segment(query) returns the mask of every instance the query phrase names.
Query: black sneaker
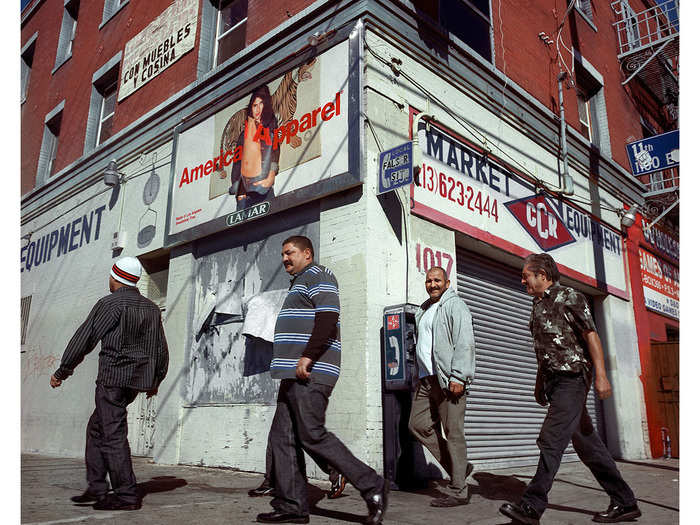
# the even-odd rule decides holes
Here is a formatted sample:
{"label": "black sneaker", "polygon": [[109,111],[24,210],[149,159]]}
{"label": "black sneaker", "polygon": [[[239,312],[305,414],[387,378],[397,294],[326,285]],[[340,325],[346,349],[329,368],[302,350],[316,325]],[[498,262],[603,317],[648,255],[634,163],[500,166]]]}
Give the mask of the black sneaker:
{"label": "black sneaker", "polygon": [[620,504],[611,503],[607,510],[608,511],[596,513],[593,518],[593,522],[604,523],[614,523],[628,521],[632,521],[641,516],[641,512],[637,505],[624,506]]}
{"label": "black sneaker", "polygon": [[259,487],[252,489],[248,491],[248,496],[252,497],[274,496],[274,487],[272,487],[267,479],[264,479],[262,483]]}
{"label": "black sneaker", "polygon": [[106,497],[106,494],[97,494],[87,491],[86,490],[83,494],[71,497],[70,500],[76,503],[86,503],[95,502],[100,500]]}
{"label": "black sneaker", "polygon": [[276,510],[271,512],[258,514],[255,520],[260,523],[291,523],[304,524],[309,523],[309,515],[300,515],[291,513],[287,513]]}
{"label": "black sneaker", "polygon": [[98,501],[93,505],[93,509],[98,510],[138,510],[142,507],[140,501],[133,503],[126,502],[117,497],[112,495],[104,498]]}
{"label": "black sneaker", "polygon": [[506,503],[502,505],[499,510],[503,514],[519,524],[532,525],[539,525],[539,514],[528,504],[524,502],[517,504]]}

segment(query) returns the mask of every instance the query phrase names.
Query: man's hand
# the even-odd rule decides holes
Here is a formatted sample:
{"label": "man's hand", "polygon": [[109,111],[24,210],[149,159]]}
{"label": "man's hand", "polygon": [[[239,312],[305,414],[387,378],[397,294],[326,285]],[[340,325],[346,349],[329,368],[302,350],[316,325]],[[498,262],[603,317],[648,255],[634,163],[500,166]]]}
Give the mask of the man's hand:
{"label": "man's hand", "polygon": [[266,178],[259,181],[253,183],[254,186],[261,186],[265,188],[269,188],[270,187],[274,184],[275,176],[276,175],[274,171],[269,171],[268,175]]}
{"label": "man's hand", "polygon": [[146,398],[148,399],[158,394],[158,387],[156,387],[146,392]]}
{"label": "man's hand", "polygon": [[302,357],[297,361],[296,373],[296,377],[301,380],[307,380],[311,374],[310,369],[313,363],[311,359],[307,357]]}
{"label": "man's hand", "polygon": [[448,386],[450,393],[454,395],[455,397],[459,397],[464,391],[464,385],[460,382],[450,381]]}
{"label": "man's hand", "polygon": [[52,388],[56,388],[62,385],[62,380],[56,378],[55,375],[52,374],[50,380],[50,384]]}
{"label": "man's hand", "polygon": [[605,375],[596,375],[595,382],[595,390],[598,397],[602,400],[606,399],[610,397],[612,393],[612,389],[610,383]]}

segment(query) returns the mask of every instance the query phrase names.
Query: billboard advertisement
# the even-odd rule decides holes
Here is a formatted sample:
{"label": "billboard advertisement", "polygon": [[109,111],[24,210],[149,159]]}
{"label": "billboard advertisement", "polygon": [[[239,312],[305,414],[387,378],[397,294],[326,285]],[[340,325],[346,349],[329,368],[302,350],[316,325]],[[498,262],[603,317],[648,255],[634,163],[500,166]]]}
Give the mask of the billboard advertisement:
{"label": "billboard advertisement", "polygon": [[346,41],[279,74],[268,82],[259,84],[237,96],[234,102],[185,126],[176,132],[173,151],[173,164],[166,236],[166,245],[186,241],[230,227],[239,227],[250,220],[312,200],[360,183],[359,173],[351,173],[349,158],[349,114],[354,111],[348,105],[350,86],[349,47]]}
{"label": "billboard advertisement", "polygon": [[419,174],[412,188],[412,212],[505,250],[523,257],[532,252],[548,252],[560,266],[562,273],[622,297],[627,297],[627,290],[620,233],[602,222],[596,217],[571,202],[537,190],[533,184],[504,164],[486,155],[474,146],[445,129],[432,124],[427,131],[419,126],[419,141],[423,155]]}

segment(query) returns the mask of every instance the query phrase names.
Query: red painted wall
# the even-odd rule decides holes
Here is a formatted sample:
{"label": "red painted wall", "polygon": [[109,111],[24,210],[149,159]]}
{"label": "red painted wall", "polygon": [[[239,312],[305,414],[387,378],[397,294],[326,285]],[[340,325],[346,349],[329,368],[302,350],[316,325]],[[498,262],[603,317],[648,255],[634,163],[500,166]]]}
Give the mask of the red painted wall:
{"label": "red painted wall", "polygon": [[[528,2],[525,9],[521,0],[491,0],[496,67],[513,80],[555,113],[559,115],[557,77],[559,69],[555,44],[548,46],[537,36],[542,31],[552,40],[556,40],[557,28],[562,20],[569,0],[543,0]],[[604,89],[613,160],[629,170],[625,146],[628,141],[642,139],[642,133],[639,112],[629,91],[621,85],[625,78],[617,58],[617,37],[613,25],[615,16],[609,2],[593,2],[593,19],[595,30],[579,12],[573,9],[565,20],[561,40],[566,47],[578,49],[581,54],[604,78]],[[564,88],[565,112],[567,123],[579,130],[576,90]],[[572,54],[560,45],[561,54],[568,68],[572,68]],[[638,0],[632,3],[638,12],[646,8]]]}
{"label": "red painted wall", "polygon": [[[131,1],[101,28],[103,2],[81,1],[72,57],[52,75],[63,13],[63,0],[39,0],[40,7],[21,28],[21,46],[38,30],[27,98],[21,108],[21,193],[25,194],[35,187],[35,179],[46,114],[65,98],[65,104],[58,146],[55,172],[60,170],[82,156],[83,152],[93,73],[120,51],[124,51],[124,45],[172,3],[172,0]],[[157,77],[117,104],[114,120],[114,134],[195,80],[201,23],[197,23],[194,49],[189,52]],[[271,2],[267,0],[249,0],[246,42],[251,43],[311,4],[313,0],[291,0],[283,2]],[[200,0],[200,17],[202,3],[210,0]],[[30,6],[24,9],[29,13]]]}
{"label": "red painted wall", "polygon": [[[46,114],[65,99],[56,160],[56,172],[83,156],[83,152],[93,73],[124,48],[125,43],[136,35],[168,6],[172,1],[162,0],[145,2],[131,1],[100,29],[103,11],[103,2],[83,1],[80,5],[72,56],[52,76],[63,14],[63,0],[46,0],[21,29],[22,46],[37,30],[38,34],[26,100],[21,108],[22,137],[21,144],[21,194],[26,193],[34,187],[38,159]],[[114,120],[115,133],[196,79],[197,43],[194,48],[156,78],[117,105]]]}
{"label": "red painted wall", "polygon": [[638,340],[641,371],[640,379],[643,384],[652,457],[663,457],[663,445],[661,441],[661,429],[664,425],[663,417],[658,408],[659,400],[655,378],[651,377],[652,365],[651,342],[666,342],[666,325],[679,329],[679,321],[648,311],[645,305],[640,266],[640,246],[658,256],[664,258],[654,248],[645,242],[642,231],[641,219],[638,215],[636,224],[628,229],[627,247],[631,289]]}

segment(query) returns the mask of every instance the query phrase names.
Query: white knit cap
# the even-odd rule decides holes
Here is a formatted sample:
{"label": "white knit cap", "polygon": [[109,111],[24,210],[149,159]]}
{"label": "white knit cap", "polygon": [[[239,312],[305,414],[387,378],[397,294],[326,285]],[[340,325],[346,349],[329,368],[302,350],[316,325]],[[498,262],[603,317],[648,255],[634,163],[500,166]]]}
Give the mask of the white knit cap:
{"label": "white knit cap", "polygon": [[122,257],[113,266],[109,274],[117,281],[128,286],[135,286],[137,282],[141,277],[142,267],[138,259],[134,257]]}

